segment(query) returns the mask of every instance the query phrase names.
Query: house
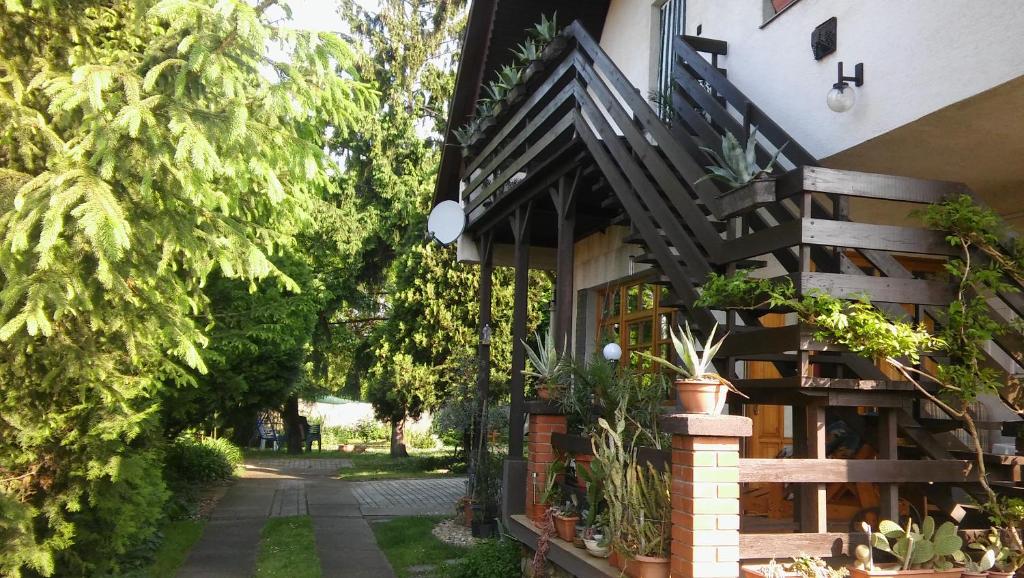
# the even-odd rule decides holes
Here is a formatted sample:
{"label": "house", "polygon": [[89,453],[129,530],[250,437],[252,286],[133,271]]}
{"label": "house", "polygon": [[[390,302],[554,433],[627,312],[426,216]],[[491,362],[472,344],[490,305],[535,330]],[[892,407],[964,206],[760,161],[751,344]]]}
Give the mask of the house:
{"label": "house", "polygon": [[[847,552],[857,541],[856,520],[899,517],[909,506],[962,520],[973,481],[964,471],[962,435],[891,370],[815,340],[791,315],[714,312],[691,306],[707,273],[754,267],[762,277],[790,276],[800,291],[822,290],[846,299],[867,293],[882,310],[926,322],[953,298],[949,286],[934,275],[955,251],[913,218],[912,210],[964,192],[989,205],[1019,231],[1024,222],[1024,49],[1024,11],[1012,0],[977,3],[953,0],[858,1],[788,0],[476,0],[472,4],[435,199],[459,201],[467,218],[459,244],[460,258],[481,263],[481,328],[489,324],[489,278],[495,264],[516,267],[518,304],[524,302],[527,268],[550,269],[556,278],[553,332],[577,357],[593,355],[611,339],[625,352],[667,353],[667,326],[683,316],[705,333],[718,320],[733,330],[718,363],[751,399],[730,399],[730,413],[751,418],[751,432],[721,432],[741,457],[735,471],[745,495],[725,508],[711,564],[695,559],[696,545],[673,541],[673,576],[735,576],[740,560]],[[528,26],[555,12],[566,46],[530,76],[521,92],[461,150],[454,131],[472,120],[485,82],[511,59]],[[761,165],[780,150],[773,191],[732,193],[703,177],[710,160],[700,147],[718,148],[724,134],[745,142],[754,126]],[[1018,481],[1020,460],[1009,455],[1016,414],[994,397],[978,404],[973,413],[989,430],[985,438],[995,476]],[[537,532],[520,516],[533,496],[526,477],[541,473],[537,463],[512,457],[507,464],[505,506],[512,531],[529,544]],[[826,459],[827,425],[838,417],[871,431],[876,460]],[[512,415],[530,414],[531,425],[551,423],[542,404],[523,399],[521,338],[525,337],[525,307],[517,307],[514,327]],[[1022,371],[1023,336],[1012,330],[988,344],[986,362],[1011,378]],[[1020,293],[992,295],[992,313],[1009,324],[1024,314]],[[567,549],[552,548],[550,560],[577,575],[602,575]],[[522,432],[513,417],[509,455],[520,457]],[[909,468],[897,460],[914,457],[928,459]],[[794,483],[795,499],[786,500],[785,482]],[[679,425],[678,436],[702,435]],[[790,452],[798,461],[773,459]]]}

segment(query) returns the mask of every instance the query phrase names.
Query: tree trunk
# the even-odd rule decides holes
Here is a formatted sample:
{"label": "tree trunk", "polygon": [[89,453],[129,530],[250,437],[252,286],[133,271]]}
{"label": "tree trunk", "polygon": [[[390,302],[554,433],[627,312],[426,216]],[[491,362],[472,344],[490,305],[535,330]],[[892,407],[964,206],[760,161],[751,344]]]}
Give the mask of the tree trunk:
{"label": "tree trunk", "polygon": [[408,451],[404,442],[405,428],[405,418],[392,417],[391,422],[390,457],[409,457]]}
{"label": "tree trunk", "polygon": [[285,408],[284,418],[287,434],[287,450],[289,454],[297,454],[301,453],[304,443],[304,433],[299,419],[298,396],[294,394],[288,398]]}

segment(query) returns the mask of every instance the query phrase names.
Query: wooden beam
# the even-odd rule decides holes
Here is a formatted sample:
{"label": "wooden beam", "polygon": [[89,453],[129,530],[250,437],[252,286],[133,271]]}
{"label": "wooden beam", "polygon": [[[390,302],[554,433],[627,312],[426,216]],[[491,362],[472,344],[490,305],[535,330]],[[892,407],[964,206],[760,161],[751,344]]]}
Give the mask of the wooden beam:
{"label": "wooden beam", "polygon": [[[810,532],[823,533],[827,531],[827,495],[825,483],[816,482],[801,487],[799,493],[801,500],[801,513],[800,526],[803,531]],[[826,429],[825,408],[821,406],[810,406],[805,408],[805,439],[793,442],[803,444],[801,455],[819,462],[826,461]]]}
{"label": "wooden beam", "polygon": [[562,176],[550,191],[558,216],[556,268],[554,336],[556,340],[555,346],[560,354],[570,347],[572,332],[572,320],[574,296],[573,285],[576,202],[581,170],[577,168],[574,177]]}
{"label": "wooden beam", "polygon": [[933,255],[954,256],[959,254],[959,249],[949,245],[945,238],[945,234],[937,231],[898,226],[881,225],[806,218],[802,220],[800,242],[811,245],[848,247],[860,249]]}
{"label": "wooden beam", "polygon": [[809,272],[790,274],[799,293],[805,294],[816,289],[835,297],[849,299],[868,294],[873,302],[903,303],[946,306],[954,299],[954,290],[951,284],[925,280]]}
{"label": "wooden beam", "polygon": [[806,191],[840,195],[844,197],[860,197],[921,204],[938,204],[949,198],[966,192],[967,188],[963,183],[930,180],[812,166],[805,166],[793,170],[780,179],[776,198],[781,199]]}
{"label": "wooden beam", "polygon": [[478,248],[481,259],[479,285],[479,324],[477,337],[478,343],[478,366],[476,400],[477,429],[476,434],[479,438],[478,452],[473,463],[478,464],[481,458],[486,452],[487,439],[485,425],[490,385],[490,345],[484,338],[486,332],[491,331],[492,311],[493,257],[494,245],[492,232],[485,232],[480,236]]}
{"label": "wooden beam", "polygon": [[517,207],[510,221],[515,243],[514,250],[514,281],[510,391],[509,454],[510,458],[520,458],[523,453],[524,418],[523,408],[525,379],[522,372],[525,368],[525,345],[528,317],[529,267],[530,216],[532,204],[528,203]]}
{"label": "wooden beam", "polygon": [[[889,408],[879,408],[878,444],[879,458],[885,460],[898,460],[898,415],[895,409]],[[899,518],[898,502],[899,498],[899,489],[893,482],[880,486],[880,518],[894,520]],[[922,464],[916,463],[911,467],[904,467],[916,475],[921,474]]]}
{"label": "wooden beam", "polygon": [[809,556],[832,557],[847,555],[857,545],[866,543],[866,536],[861,533],[786,533],[756,534],[740,533],[740,558],[744,560],[777,558],[784,559],[793,556],[794,552]]}

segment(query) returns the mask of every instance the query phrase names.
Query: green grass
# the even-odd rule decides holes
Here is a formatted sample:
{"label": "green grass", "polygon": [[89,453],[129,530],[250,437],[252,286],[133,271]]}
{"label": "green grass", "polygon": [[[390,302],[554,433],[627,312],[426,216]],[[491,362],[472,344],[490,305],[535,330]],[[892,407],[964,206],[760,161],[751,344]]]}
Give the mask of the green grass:
{"label": "green grass", "polygon": [[341,454],[353,461],[353,468],[342,468],[339,472],[340,479],[354,481],[393,479],[447,477],[457,474],[451,470],[451,448],[446,448],[427,450],[409,449],[410,458],[390,458],[388,446],[369,447],[364,453]]}
{"label": "green grass", "polygon": [[399,578],[409,577],[408,568],[415,565],[432,564],[440,566],[445,560],[460,558],[466,554],[466,549],[444,543],[431,534],[432,529],[443,517],[400,517],[384,522],[371,524],[379,546],[385,554]]}
{"label": "green grass", "polygon": [[255,576],[257,578],[268,578],[286,576],[290,578],[321,578],[320,561],[316,553],[315,539],[310,516],[295,516],[269,519],[263,529]]}
{"label": "green grass", "polygon": [[164,537],[151,565],[143,570],[128,574],[134,577],[157,578],[173,578],[192,547],[202,534],[206,520],[179,520],[170,522],[162,528]]}

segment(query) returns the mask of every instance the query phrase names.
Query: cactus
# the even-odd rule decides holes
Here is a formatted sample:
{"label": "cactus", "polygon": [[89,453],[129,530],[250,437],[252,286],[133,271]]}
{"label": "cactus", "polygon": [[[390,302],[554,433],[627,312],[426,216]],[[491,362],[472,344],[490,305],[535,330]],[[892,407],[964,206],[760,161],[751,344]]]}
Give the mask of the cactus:
{"label": "cactus", "polygon": [[890,520],[884,520],[879,524],[878,532],[872,534],[872,546],[881,551],[891,554],[899,560],[901,569],[923,568],[947,569],[953,567],[953,561],[962,562],[967,560],[961,549],[963,542],[959,536],[957,527],[949,521],[936,528],[935,520],[929,516],[924,519],[920,527],[909,520],[905,528]]}

